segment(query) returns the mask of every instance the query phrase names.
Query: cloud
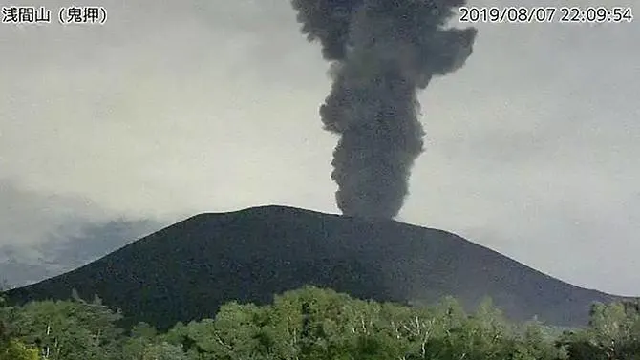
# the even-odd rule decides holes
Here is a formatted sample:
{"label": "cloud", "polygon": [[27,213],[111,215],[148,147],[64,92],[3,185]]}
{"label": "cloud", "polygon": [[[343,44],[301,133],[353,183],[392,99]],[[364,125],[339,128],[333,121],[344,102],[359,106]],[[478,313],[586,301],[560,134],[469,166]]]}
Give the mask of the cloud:
{"label": "cloud", "polygon": [[143,228],[152,227],[161,222],[154,218],[127,217],[103,208],[93,200],[66,195],[48,193],[26,188],[6,179],[0,179],[0,201],[3,205],[0,209],[0,245],[32,245],[51,240],[54,236],[59,238],[59,242],[68,241],[70,237],[85,233],[94,233],[99,230],[104,233],[104,228],[119,229],[117,224],[139,223]]}
{"label": "cloud", "polygon": [[22,188],[11,181],[0,179],[0,221],[0,287],[5,280],[12,285],[17,285],[35,282],[59,274],[97,259],[127,243],[159,229],[169,224],[147,219],[127,219],[105,210],[90,200],[68,196],[42,193]]}
{"label": "cloud", "polygon": [[62,225],[74,222],[88,222],[106,218],[105,212],[89,200],[32,191],[20,188],[14,182],[4,179],[0,179],[0,203],[4,205],[0,207],[0,232],[2,236],[0,244],[30,244],[42,241],[43,235],[54,232]]}

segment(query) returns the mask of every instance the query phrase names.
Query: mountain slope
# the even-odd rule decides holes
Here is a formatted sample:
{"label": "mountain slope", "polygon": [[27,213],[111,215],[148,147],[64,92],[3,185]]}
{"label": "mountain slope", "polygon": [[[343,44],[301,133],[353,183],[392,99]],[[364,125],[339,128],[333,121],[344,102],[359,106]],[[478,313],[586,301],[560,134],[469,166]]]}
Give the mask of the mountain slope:
{"label": "mountain slope", "polygon": [[130,324],[143,320],[160,328],[168,328],[177,322],[213,316],[220,305],[229,301],[265,303],[270,301],[272,294],[309,284],[326,287],[358,297],[405,302],[418,299],[431,302],[450,294],[461,300],[466,307],[476,306],[487,294],[513,320],[525,320],[537,315],[539,320],[558,326],[572,326],[586,324],[590,303],[594,301],[607,302],[615,299],[612,295],[569,285],[516,262],[498,253],[444,231],[389,221],[374,222],[280,206],[264,206],[231,213],[199,215],[168,227],[120,249],[88,265],[37,284],[8,291],[9,298],[16,302],[49,298],[69,298],[73,287],[84,299],[99,295],[106,305],[122,309]]}

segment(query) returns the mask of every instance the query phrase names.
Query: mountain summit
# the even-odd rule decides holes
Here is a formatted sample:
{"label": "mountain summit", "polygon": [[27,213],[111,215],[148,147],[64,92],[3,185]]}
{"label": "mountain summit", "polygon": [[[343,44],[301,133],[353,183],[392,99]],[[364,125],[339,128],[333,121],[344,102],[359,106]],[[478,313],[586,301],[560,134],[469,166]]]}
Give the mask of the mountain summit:
{"label": "mountain summit", "polygon": [[105,305],[121,309],[131,325],[142,320],[164,330],[177,322],[212,317],[221,305],[232,300],[262,304],[271,301],[273,294],[307,285],[326,287],[358,297],[384,301],[432,303],[447,295],[455,296],[467,308],[475,307],[487,295],[512,320],[527,320],[535,317],[551,325],[574,326],[586,324],[590,305],[594,301],[608,302],[622,298],[567,284],[449,232],[390,221],[371,221],[280,206],[262,206],[229,213],[201,214],[167,227],[126,246],[88,265],[30,286],[12,289],[6,294],[17,303],[50,298],[68,299],[74,288],[82,298],[100,297]]}

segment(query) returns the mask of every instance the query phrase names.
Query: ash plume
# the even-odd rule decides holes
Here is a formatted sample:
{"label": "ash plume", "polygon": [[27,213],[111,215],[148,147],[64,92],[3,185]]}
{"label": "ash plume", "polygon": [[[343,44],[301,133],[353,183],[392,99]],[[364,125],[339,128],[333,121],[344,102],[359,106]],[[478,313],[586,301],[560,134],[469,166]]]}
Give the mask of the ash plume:
{"label": "ash plume", "polygon": [[419,105],[417,99],[417,91],[426,87],[434,75],[442,75],[453,72],[461,67],[471,53],[477,32],[475,28],[459,29],[443,29],[444,25],[459,7],[465,4],[465,0],[292,0],[292,6],[297,12],[297,18],[310,41],[320,40],[324,58],[332,62],[331,72],[333,80],[331,92],[319,110],[325,129],[341,136],[334,151],[332,163],[334,168],[331,177],[338,185],[336,201],[343,214],[367,218],[395,218],[408,192],[408,181],[413,163],[423,150],[423,130],[418,118]]}

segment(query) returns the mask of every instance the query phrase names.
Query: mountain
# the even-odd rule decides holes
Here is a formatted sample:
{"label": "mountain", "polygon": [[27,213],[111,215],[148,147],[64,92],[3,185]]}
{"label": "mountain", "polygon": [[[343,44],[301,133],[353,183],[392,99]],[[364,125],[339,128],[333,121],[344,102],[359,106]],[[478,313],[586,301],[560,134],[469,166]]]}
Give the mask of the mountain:
{"label": "mountain", "polygon": [[453,295],[467,308],[475,307],[485,296],[490,296],[510,319],[527,320],[536,317],[550,325],[577,326],[586,324],[590,303],[622,299],[604,293],[567,284],[449,232],[390,221],[371,221],[280,206],[264,206],[228,213],[198,215],[165,228],[128,245],[90,264],[33,285],[10,290],[6,295],[15,303],[49,298],[69,299],[74,287],[82,298],[91,299],[96,293],[107,306],[122,309],[129,325],[144,321],[164,330],[180,321],[213,317],[220,305],[233,300],[263,304],[272,300],[272,294],[307,285],[326,287],[358,297],[385,301],[433,303],[446,295]]}

